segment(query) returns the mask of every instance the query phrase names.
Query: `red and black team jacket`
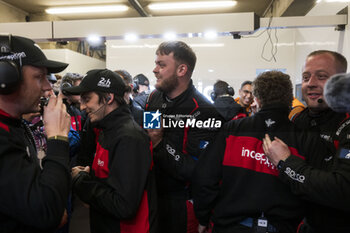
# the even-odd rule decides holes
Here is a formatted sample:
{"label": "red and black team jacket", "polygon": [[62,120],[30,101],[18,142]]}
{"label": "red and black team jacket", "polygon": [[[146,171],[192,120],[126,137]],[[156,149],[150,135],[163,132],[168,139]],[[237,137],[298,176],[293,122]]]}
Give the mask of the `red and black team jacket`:
{"label": "red and black team jacket", "polygon": [[[201,94],[195,88],[191,82],[187,90],[177,97],[173,99],[167,98],[165,94],[156,90],[151,93],[147,102],[145,111],[158,111],[162,113],[163,140],[154,149],[154,159],[158,194],[173,197],[188,199],[190,198],[188,186],[191,179],[196,162],[207,145],[212,142],[218,130],[218,127],[195,127],[201,125],[189,125],[186,127],[187,118],[195,119],[195,122],[205,122],[212,126],[217,122],[217,126],[222,125],[222,118],[211,103]],[[184,127],[175,124],[181,121],[185,122]]]}
{"label": "red and black team jacket", "polygon": [[215,141],[207,150],[198,162],[194,177],[194,206],[196,215],[201,225],[207,225],[211,219],[214,224],[214,228],[219,232],[233,232],[230,228],[237,225],[246,218],[257,218],[264,214],[268,221],[281,232],[288,233],[295,233],[298,225],[304,216],[304,208],[302,200],[293,194],[289,185],[282,182],[279,178],[285,174],[298,183],[308,183],[308,177],[302,175],[287,165],[280,171],[266,158],[262,146],[262,140],[267,132],[272,139],[276,136],[287,144],[293,155],[293,159],[304,161],[306,155],[314,153],[321,156],[327,151],[317,144],[318,138],[301,132],[288,118],[289,108],[277,105],[270,105],[263,108],[251,117],[231,121],[225,124]]}
{"label": "red and black team jacket", "polygon": [[[73,181],[73,189],[81,200],[90,205],[90,225],[92,233],[152,233],[156,232],[157,223],[156,220],[156,195],[154,175],[152,169],[152,158],[149,137],[132,118],[128,106],[124,105],[119,107],[93,126],[98,129],[96,149],[92,164],[91,174],[81,171]],[[96,143],[92,141],[91,144]]]}
{"label": "red and black team jacket", "polygon": [[307,107],[303,112],[296,116],[295,122],[299,127],[316,133],[318,137],[321,137],[321,143],[331,149],[333,153],[330,153],[325,157],[313,153],[307,158],[306,162],[294,157],[287,159],[286,165],[292,169],[297,173],[305,176],[309,182],[300,183],[296,182],[286,175],[282,179],[291,186],[293,191],[309,200],[307,211],[307,221],[312,228],[317,232],[347,233],[350,232],[350,225],[349,221],[350,211],[350,121],[349,114],[343,113],[337,113],[329,109],[317,115],[312,115]]}
{"label": "red and black team jacket", "polygon": [[39,163],[33,137],[28,127],[21,120],[12,117],[0,109],[0,232],[13,233],[31,233],[54,232],[61,221],[67,201],[69,192],[71,179],[69,165],[69,143],[61,140],[47,140],[47,152],[45,157],[42,162],[43,169],[41,169]]}

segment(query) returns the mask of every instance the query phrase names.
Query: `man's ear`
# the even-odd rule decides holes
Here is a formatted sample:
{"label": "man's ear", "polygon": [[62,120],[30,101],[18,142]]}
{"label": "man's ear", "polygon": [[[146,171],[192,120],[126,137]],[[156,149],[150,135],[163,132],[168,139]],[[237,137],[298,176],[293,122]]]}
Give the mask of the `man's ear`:
{"label": "man's ear", "polygon": [[183,64],[180,64],[177,69],[177,72],[178,76],[185,76],[187,73],[188,69],[187,65]]}

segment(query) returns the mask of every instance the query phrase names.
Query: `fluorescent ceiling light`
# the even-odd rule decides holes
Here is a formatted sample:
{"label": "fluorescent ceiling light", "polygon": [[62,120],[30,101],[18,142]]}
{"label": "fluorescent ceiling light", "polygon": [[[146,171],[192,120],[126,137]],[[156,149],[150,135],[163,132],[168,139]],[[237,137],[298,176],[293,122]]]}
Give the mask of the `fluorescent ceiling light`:
{"label": "fluorescent ceiling light", "polygon": [[[112,46],[111,44],[111,48],[116,49],[131,49],[129,48],[142,49],[146,48],[149,49],[154,49],[158,47],[160,45],[158,44],[148,44],[130,45],[117,45],[113,44]],[[223,47],[226,46],[222,43],[215,43],[207,44],[203,43],[201,44],[189,44],[189,46],[193,48],[196,47],[206,47],[210,48],[211,47],[215,48],[219,47]]]}
{"label": "fluorescent ceiling light", "polygon": [[178,37],[177,36],[175,32],[168,32],[164,34],[163,38],[167,39],[168,40],[174,40]]}
{"label": "fluorescent ceiling light", "polygon": [[327,0],[324,2],[329,2],[330,3],[335,2],[333,3],[337,2],[341,2],[345,3],[346,2],[350,2],[350,0]]}
{"label": "fluorescent ceiling light", "polygon": [[125,34],[124,39],[127,41],[133,42],[138,40],[139,38],[137,34],[133,33],[127,33],[129,34]]}
{"label": "fluorescent ceiling light", "polygon": [[90,45],[93,46],[97,46],[102,44],[102,42],[103,42],[101,37],[97,35],[91,35],[89,36],[88,36],[87,40]]}
{"label": "fluorescent ceiling light", "polygon": [[163,3],[152,3],[147,6],[151,10],[182,10],[190,9],[211,8],[218,8],[231,7],[236,5],[238,3],[235,1],[205,1],[201,2],[183,2]]}
{"label": "fluorescent ceiling light", "polygon": [[108,12],[123,12],[128,10],[128,7],[124,5],[104,5],[102,6],[93,6],[73,7],[63,7],[49,8],[44,11],[49,14],[68,14],[77,13],[75,14],[82,13],[94,13],[103,12],[101,13]]}
{"label": "fluorescent ceiling light", "polygon": [[211,39],[216,39],[218,35],[216,31],[212,30],[208,30],[210,31],[206,31],[204,34],[204,36],[206,39],[213,40]]}

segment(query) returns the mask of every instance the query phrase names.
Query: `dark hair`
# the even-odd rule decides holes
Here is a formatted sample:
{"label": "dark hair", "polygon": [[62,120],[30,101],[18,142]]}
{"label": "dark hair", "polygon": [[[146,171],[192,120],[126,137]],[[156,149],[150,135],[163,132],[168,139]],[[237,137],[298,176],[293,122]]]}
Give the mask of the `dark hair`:
{"label": "dark hair", "polygon": [[[226,82],[221,80],[218,80],[213,86],[213,90],[216,96],[218,96],[228,94],[233,96],[234,94],[233,88]],[[233,94],[232,92],[233,90]]]}
{"label": "dark hair", "polygon": [[252,81],[246,80],[248,81],[244,81],[241,85],[241,89],[246,85],[252,85]]}
{"label": "dark hair", "polygon": [[346,73],[347,69],[347,61],[345,57],[341,54],[337,52],[333,51],[325,50],[317,50],[312,52],[306,57],[308,58],[312,56],[320,55],[325,54],[330,54],[335,59],[336,65],[336,69],[338,73]]}
{"label": "dark hair", "polygon": [[270,104],[274,104],[278,103],[290,107],[292,106],[293,96],[293,90],[292,83],[288,74],[283,73],[279,71],[268,71],[260,74],[253,82],[253,95],[260,100],[261,106],[264,106]]}
{"label": "dark hair", "polygon": [[126,85],[125,93],[126,92],[131,92],[132,90],[130,86],[133,82],[132,75],[131,77],[130,73],[125,70],[117,70],[113,72],[117,73],[120,77],[121,77]]}
{"label": "dark hair", "polygon": [[[104,103],[106,103],[108,101],[109,93],[101,92],[94,92],[98,95],[99,99],[99,104]],[[126,104],[126,103],[123,97],[119,96],[115,94],[114,97],[114,99],[118,105],[119,106]]]}
{"label": "dark hair", "polygon": [[177,63],[183,63],[187,65],[189,73],[192,74],[193,71],[195,67],[196,61],[196,56],[193,50],[185,43],[181,41],[167,41],[169,42],[164,42],[160,44],[156,52],[156,54],[165,55],[163,54],[168,55],[173,52],[173,56]]}
{"label": "dark hair", "polygon": [[80,82],[83,78],[83,75],[82,75],[78,73],[67,73],[62,77],[60,86],[61,90],[64,88],[69,87],[73,87],[75,82],[80,80]]}

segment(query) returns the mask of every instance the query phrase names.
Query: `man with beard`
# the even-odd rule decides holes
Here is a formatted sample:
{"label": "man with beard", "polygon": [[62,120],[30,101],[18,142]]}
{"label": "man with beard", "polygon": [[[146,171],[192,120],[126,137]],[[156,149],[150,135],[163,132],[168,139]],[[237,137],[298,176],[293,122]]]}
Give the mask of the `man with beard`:
{"label": "man with beard", "polygon": [[47,73],[55,73],[63,71],[69,64],[48,60],[39,47],[30,39],[17,36],[1,36],[0,38],[0,157],[0,232],[19,232],[23,233],[36,232],[54,232],[64,218],[64,211],[68,196],[70,185],[68,134],[69,130],[70,119],[62,100],[62,96],[51,96],[48,104],[44,109],[43,117],[47,138],[47,150],[41,168],[38,159],[38,155],[33,136],[28,126],[23,123],[22,115],[40,111],[40,98],[53,89],[47,78]]}
{"label": "man with beard", "polygon": [[236,98],[235,101],[242,106],[245,110],[247,115],[250,116],[252,113],[251,107],[250,106],[253,102],[254,97],[252,93],[252,82],[247,80],[248,81],[244,81],[241,85],[241,87],[239,90],[239,97]]}
{"label": "man with beard", "polygon": [[[156,52],[155,67],[153,71],[156,77],[156,90],[150,94],[146,107],[146,111],[160,111],[163,115],[163,122],[168,124],[170,122],[176,123],[176,126],[163,125],[161,129],[147,129],[153,144],[157,186],[160,222],[160,232],[175,233],[197,232],[198,221],[195,218],[191,199],[190,182],[195,165],[202,152],[213,139],[216,134],[216,128],[221,127],[221,118],[215,109],[205,97],[197,91],[193,85],[191,78],[196,62],[196,56],[192,49],[186,44],[180,41],[171,41],[160,44]],[[205,122],[210,125],[205,128],[200,125]],[[190,121],[196,124],[186,124]]]}

